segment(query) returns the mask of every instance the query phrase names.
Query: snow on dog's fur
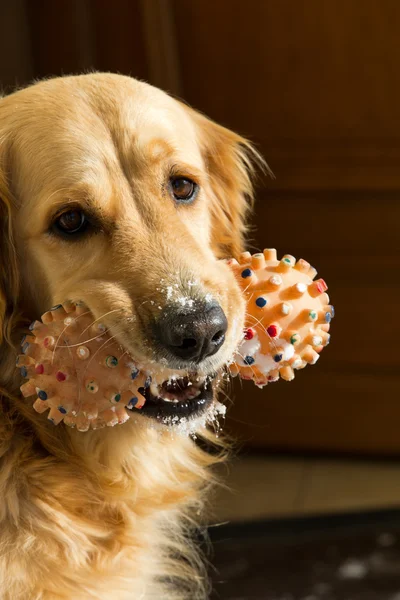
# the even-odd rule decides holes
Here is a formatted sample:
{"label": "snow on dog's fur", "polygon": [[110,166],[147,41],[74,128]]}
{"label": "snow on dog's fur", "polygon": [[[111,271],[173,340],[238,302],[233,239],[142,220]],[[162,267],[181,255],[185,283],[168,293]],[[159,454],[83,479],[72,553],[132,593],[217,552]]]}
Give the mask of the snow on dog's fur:
{"label": "snow on dog's fur", "polygon": [[[171,427],[155,427],[150,419],[135,414],[125,425],[85,433],[52,424],[19,395],[20,376],[15,366],[18,345],[28,323],[56,303],[69,298],[85,301],[96,316],[107,315],[103,320],[127,351],[155,370],[159,358],[149,335],[151,324],[170,302],[170,287],[178,285],[184,294],[216,297],[229,322],[224,346],[200,366],[203,373],[220,371],[238,343],[244,316],[244,303],[230,269],[217,259],[241,252],[248,203],[252,195],[250,179],[253,160],[260,160],[248,142],[151,86],[124,76],[95,73],[43,81],[0,100],[0,600],[175,599],[207,598],[207,576],[190,534],[202,515],[204,495],[212,479],[209,468],[220,459]],[[89,216],[90,228],[73,240],[57,235],[52,228],[57,215],[73,210]],[[168,184],[171,173],[194,180],[200,189],[195,202],[180,206],[173,201]],[[213,438],[203,427],[198,435]]]}

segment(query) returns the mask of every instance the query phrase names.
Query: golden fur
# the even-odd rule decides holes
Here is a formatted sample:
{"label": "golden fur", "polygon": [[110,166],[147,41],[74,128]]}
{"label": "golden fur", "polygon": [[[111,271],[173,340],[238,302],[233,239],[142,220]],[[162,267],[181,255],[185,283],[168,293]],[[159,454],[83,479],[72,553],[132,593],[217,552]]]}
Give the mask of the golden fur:
{"label": "golden fur", "polygon": [[[215,259],[238,253],[242,248],[245,217],[252,192],[250,180],[253,159],[259,159],[248,142],[151,86],[127,77],[109,74],[92,74],[44,81],[0,99],[0,586],[0,600],[177,599],[193,600],[207,597],[207,576],[190,535],[201,515],[204,492],[212,479],[208,468],[220,458],[203,450],[191,438],[153,427],[151,421],[139,416],[116,428],[81,433],[61,425],[56,427],[32,410],[31,402],[22,399],[17,391],[21,382],[15,365],[18,343],[28,323],[54,304],[68,298],[84,300],[96,316],[108,314],[105,321],[121,343],[145,364],[153,358],[146,337],[146,328],[165,299],[157,285],[178,283],[184,291],[189,278],[199,279],[202,290],[217,297],[229,320],[227,339],[222,349],[202,366],[204,372],[222,368],[238,341],[245,311],[237,284],[226,266]],[[66,242],[48,234],[50,220],[58,209],[71,206],[95,211],[101,222],[101,231],[82,242]],[[165,175],[171,171],[196,178],[201,188],[200,198],[191,206],[176,207],[165,190]],[[212,435],[203,429],[199,434],[212,440]]]}

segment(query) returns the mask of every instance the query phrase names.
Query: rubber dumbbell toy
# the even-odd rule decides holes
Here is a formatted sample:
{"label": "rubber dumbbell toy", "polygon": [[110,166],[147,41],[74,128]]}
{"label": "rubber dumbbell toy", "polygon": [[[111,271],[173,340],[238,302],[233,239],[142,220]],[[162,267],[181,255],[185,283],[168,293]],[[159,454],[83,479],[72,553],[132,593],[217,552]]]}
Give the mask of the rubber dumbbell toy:
{"label": "rubber dumbbell toy", "polygon": [[34,409],[40,413],[48,411],[48,419],[55,424],[64,423],[81,431],[85,431],[123,423],[129,419],[129,412],[134,409],[140,409],[146,400],[139,390],[148,386],[152,380],[148,374],[141,371],[130,357],[108,333],[106,326],[95,318],[84,303],[67,301],[54,307],[43,315],[40,321],[33,322],[30,327],[30,335],[25,336],[22,341],[22,354],[17,357],[17,364],[23,377],[29,380],[20,387],[23,397],[35,396]]}
{"label": "rubber dumbbell toy", "polygon": [[334,315],[334,308],[329,303],[329,298],[326,292],[327,286],[323,279],[314,280],[318,272],[304,259],[296,260],[292,255],[286,255],[279,261],[275,249],[267,249],[262,252],[252,255],[248,252],[243,253],[237,262],[234,258],[227,261],[234,272],[246,298],[247,304],[244,337],[230,365],[231,373],[247,380],[253,380],[257,386],[262,387],[281,378],[290,382],[294,377],[294,371],[316,363],[322,350],[329,342],[330,322]]}

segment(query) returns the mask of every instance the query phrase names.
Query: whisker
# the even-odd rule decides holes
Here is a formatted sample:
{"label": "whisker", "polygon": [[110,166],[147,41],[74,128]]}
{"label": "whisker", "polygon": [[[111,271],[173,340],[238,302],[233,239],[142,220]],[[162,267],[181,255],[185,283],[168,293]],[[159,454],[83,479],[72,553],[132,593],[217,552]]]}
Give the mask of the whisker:
{"label": "whisker", "polygon": [[[242,291],[243,294],[247,292],[247,290],[251,287],[251,283],[249,283]],[[254,295],[254,294],[255,293],[251,294]]]}
{"label": "whisker", "polygon": [[[67,329],[68,329],[69,325],[66,325],[64,329],[62,331],[57,339],[52,355],[51,365],[52,363],[53,365],[55,354],[56,349],[57,351],[58,344],[61,338]],[[77,317],[76,316],[76,320],[81,317],[85,315],[90,313],[90,311],[85,311],[87,312],[83,313]],[[65,347],[67,346],[63,346],[61,347]]]}
{"label": "whisker", "polygon": [[121,355],[119,360],[121,360],[124,356],[128,354],[128,350],[124,350],[126,351],[122,353],[124,354]]}
{"label": "whisker", "polygon": [[80,337],[91,327],[97,322],[104,318],[105,317],[113,313],[118,312],[124,310],[121,308],[117,309],[115,309],[105,313],[96,319],[81,332]]}
{"label": "whisker", "polygon": [[233,405],[233,400],[222,390],[220,390],[219,393],[221,393],[224,397],[227,402],[231,405]]}
{"label": "whisker", "polygon": [[109,328],[102,332],[100,333],[94,337],[84,340],[83,340],[76,344],[69,344],[62,347],[65,347],[72,348],[80,346],[86,343],[88,343],[99,338],[100,338],[106,334],[110,331],[111,331],[111,328]]}
{"label": "whisker", "polygon": [[250,318],[254,320],[254,326],[259,325],[264,329],[266,329],[265,328],[261,321],[262,318],[261,316],[261,319],[258,319],[249,313],[245,313],[245,317],[246,319],[250,319]]}

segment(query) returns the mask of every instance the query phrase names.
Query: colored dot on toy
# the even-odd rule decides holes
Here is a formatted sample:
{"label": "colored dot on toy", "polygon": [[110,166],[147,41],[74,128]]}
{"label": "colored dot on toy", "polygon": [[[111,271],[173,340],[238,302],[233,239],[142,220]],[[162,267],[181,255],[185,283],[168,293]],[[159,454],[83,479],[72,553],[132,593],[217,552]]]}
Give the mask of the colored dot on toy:
{"label": "colored dot on toy", "polygon": [[330,323],[332,318],[331,314],[330,312],[326,312],[325,315],[325,321],[326,323]]}
{"label": "colored dot on toy", "polygon": [[87,391],[94,394],[97,393],[97,392],[99,388],[97,383],[95,380],[91,380],[87,382],[86,387]]}
{"label": "colored dot on toy", "polygon": [[115,393],[117,394],[113,394],[111,398],[111,402],[116,403],[120,402],[121,398],[121,394],[119,393]]}
{"label": "colored dot on toy", "polygon": [[146,389],[150,387],[152,381],[152,377],[149,375],[146,379],[144,383],[144,388]]}
{"label": "colored dot on toy", "polygon": [[66,374],[61,371],[59,371],[56,373],[56,377],[57,381],[62,382],[66,380]]}
{"label": "colored dot on toy", "polygon": [[250,365],[254,363],[255,361],[255,359],[251,356],[246,356],[243,360],[245,364]]}
{"label": "colored dot on toy", "polygon": [[26,354],[27,351],[29,347],[29,343],[27,341],[24,345],[23,343],[22,349],[22,353],[25,354]]}
{"label": "colored dot on toy", "polygon": [[282,259],[283,261],[284,262],[288,264],[291,264],[291,260],[288,258],[284,258]]}
{"label": "colored dot on toy", "polygon": [[312,345],[315,347],[321,346],[322,344],[322,337],[320,336],[316,335],[312,337]]}
{"label": "colored dot on toy", "polygon": [[335,314],[335,311],[334,306],[331,306],[331,318],[334,318]]}
{"label": "colored dot on toy", "polygon": [[130,399],[127,405],[127,408],[133,408],[137,405],[138,401],[138,398],[135,396]]}
{"label": "colored dot on toy", "polygon": [[136,379],[139,374],[139,369],[135,367],[134,367],[131,372],[131,379],[134,380]]}
{"label": "colored dot on toy", "polygon": [[20,372],[22,377],[25,378],[26,378],[28,373],[27,374],[27,369],[23,366],[22,368],[21,366]]}
{"label": "colored dot on toy", "polygon": [[245,269],[244,269],[241,274],[242,278],[247,278],[251,276],[252,274],[252,273],[251,269],[247,269],[249,268]]}
{"label": "colored dot on toy", "polygon": [[251,328],[249,328],[245,330],[244,335],[244,339],[249,340],[253,339],[253,338],[255,334],[254,330]]}
{"label": "colored dot on toy", "polygon": [[110,368],[114,368],[118,366],[118,359],[114,356],[110,355],[106,357],[105,362],[107,367]]}
{"label": "colored dot on toy", "polygon": [[279,362],[282,361],[283,356],[284,355],[280,353],[275,355],[274,356],[273,358],[275,362]]}
{"label": "colored dot on toy", "polygon": [[52,311],[53,311],[57,310],[63,306],[60,304],[58,304],[49,309]]}
{"label": "colored dot on toy", "polygon": [[302,364],[302,360],[300,358],[296,358],[291,364],[291,366],[293,369],[297,369],[300,368]]}
{"label": "colored dot on toy", "polygon": [[39,390],[41,389],[37,390],[37,394],[40,400],[47,400],[48,397],[46,392],[43,390]]}
{"label": "colored dot on toy", "polygon": [[326,346],[329,345],[331,336],[330,335],[329,333],[326,338],[325,343]]}
{"label": "colored dot on toy", "polygon": [[294,333],[290,338],[290,342],[292,345],[296,345],[301,341],[301,337],[300,334],[296,333]]}
{"label": "colored dot on toy", "polygon": [[52,348],[55,344],[55,338],[52,336],[48,336],[44,338],[43,342],[43,346],[46,348]]}
{"label": "colored dot on toy", "polygon": [[268,327],[267,330],[268,335],[272,338],[276,337],[278,334],[278,328],[277,326],[273,324]]}
{"label": "colored dot on toy", "polygon": [[67,414],[67,410],[61,405],[57,407],[60,413],[63,414]]}
{"label": "colored dot on toy", "polygon": [[292,308],[291,304],[287,303],[282,303],[281,308],[281,312],[283,315],[287,315],[291,313]]}
{"label": "colored dot on toy", "polygon": [[86,360],[90,355],[90,349],[85,346],[79,346],[76,351],[78,358],[80,358],[82,360]]}
{"label": "colored dot on toy", "polygon": [[96,323],[92,325],[91,330],[92,333],[95,337],[97,341],[101,341],[103,339],[102,335],[106,333],[107,329],[105,325],[102,323]]}
{"label": "colored dot on toy", "polygon": [[308,312],[308,319],[311,321],[315,321],[317,319],[317,315],[316,311],[312,310]]}
{"label": "colored dot on toy", "polygon": [[23,346],[27,336],[25,335],[24,335],[21,340],[21,346]]}
{"label": "colored dot on toy", "polygon": [[37,364],[35,367],[35,373],[38,374],[43,374],[44,372],[44,365],[42,364]]}
{"label": "colored dot on toy", "polygon": [[300,282],[295,285],[295,289],[299,294],[303,294],[306,292],[307,288],[306,284]]}
{"label": "colored dot on toy", "polygon": [[309,263],[303,259],[300,258],[297,262],[297,263],[295,268],[300,271],[306,273],[308,272],[310,267],[310,263]]}
{"label": "colored dot on toy", "polygon": [[320,279],[315,282],[315,285],[319,293],[321,293],[325,292],[328,288],[327,284],[326,283],[323,279]]}
{"label": "colored dot on toy", "polygon": [[282,278],[278,275],[273,275],[269,278],[269,282],[273,285],[276,286],[280,286],[282,283]]}
{"label": "colored dot on toy", "polygon": [[37,321],[33,321],[29,326],[29,330],[31,331],[35,328],[36,322]]}
{"label": "colored dot on toy", "polygon": [[261,308],[265,307],[267,304],[267,300],[263,297],[261,296],[257,298],[255,303],[256,303],[257,306]]}

